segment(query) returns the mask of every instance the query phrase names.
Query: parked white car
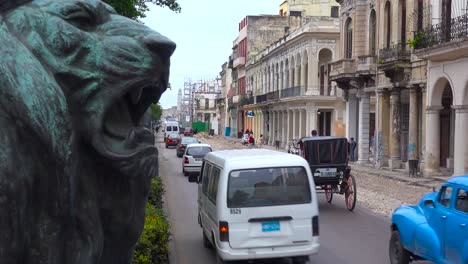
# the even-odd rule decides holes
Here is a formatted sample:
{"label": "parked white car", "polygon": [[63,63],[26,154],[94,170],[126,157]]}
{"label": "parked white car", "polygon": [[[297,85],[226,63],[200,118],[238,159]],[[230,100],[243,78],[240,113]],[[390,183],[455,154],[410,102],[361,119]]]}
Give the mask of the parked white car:
{"label": "parked white car", "polygon": [[200,172],[203,160],[206,154],[213,151],[211,145],[207,144],[190,144],[186,147],[182,161],[182,171],[185,177],[192,174],[197,176]]}
{"label": "parked white car", "polygon": [[306,160],[296,155],[263,149],[216,151],[207,154],[204,159],[200,176],[189,176],[189,182],[198,182],[198,221],[203,231],[203,239],[205,247],[212,247],[217,251],[218,263],[234,260],[247,260],[291,257],[294,263],[304,263],[308,261],[309,255],[319,253],[319,216],[315,185],[309,166]]}

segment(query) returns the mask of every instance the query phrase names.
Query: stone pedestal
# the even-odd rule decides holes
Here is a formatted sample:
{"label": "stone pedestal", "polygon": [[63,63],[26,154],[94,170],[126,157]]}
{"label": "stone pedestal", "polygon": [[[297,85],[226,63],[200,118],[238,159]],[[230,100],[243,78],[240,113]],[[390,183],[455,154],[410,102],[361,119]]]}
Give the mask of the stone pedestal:
{"label": "stone pedestal", "polygon": [[391,93],[391,134],[390,149],[391,151],[389,163],[389,167],[392,169],[400,168],[401,164],[401,158],[400,135],[401,137],[400,128],[400,89],[394,88]]}
{"label": "stone pedestal", "polygon": [[358,164],[364,164],[369,162],[369,129],[370,123],[369,125],[370,120],[369,116],[370,112],[370,95],[367,93],[362,93],[359,97],[360,101],[359,102],[359,133],[358,140],[359,138],[358,145]]}

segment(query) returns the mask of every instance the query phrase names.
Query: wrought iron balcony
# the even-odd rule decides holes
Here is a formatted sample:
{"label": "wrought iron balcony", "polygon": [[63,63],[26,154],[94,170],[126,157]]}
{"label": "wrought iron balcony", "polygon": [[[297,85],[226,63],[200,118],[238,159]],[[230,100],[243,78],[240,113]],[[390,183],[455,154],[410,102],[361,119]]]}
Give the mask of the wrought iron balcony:
{"label": "wrought iron balcony", "polygon": [[272,91],[274,92],[270,92],[266,94],[267,96],[267,101],[269,101],[278,100],[279,98],[279,91]]}
{"label": "wrought iron balcony", "polygon": [[453,18],[449,21],[440,23],[432,26],[426,30],[417,33],[414,38],[411,42],[415,49],[420,49],[427,48],[440,45],[444,43],[457,41],[464,40],[468,38],[468,14],[464,14],[464,15]]}
{"label": "wrought iron balcony", "polygon": [[263,95],[258,95],[256,96],[256,100],[255,100],[257,104],[266,102],[267,100],[267,95],[265,94],[261,94]]}
{"label": "wrought iron balcony", "polygon": [[294,86],[296,87],[292,87],[281,90],[281,98],[286,98],[302,96],[305,94],[306,86]]}
{"label": "wrought iron balcony", "polygon": [[393,45],[390,47],[382,49],[380,49],[379,54],[379,64],[384,64],[389,62],[398,61],[409,61],[410,59],[410,54],[411,56],[409,49],[407,49],[406,44],[400,43]]}

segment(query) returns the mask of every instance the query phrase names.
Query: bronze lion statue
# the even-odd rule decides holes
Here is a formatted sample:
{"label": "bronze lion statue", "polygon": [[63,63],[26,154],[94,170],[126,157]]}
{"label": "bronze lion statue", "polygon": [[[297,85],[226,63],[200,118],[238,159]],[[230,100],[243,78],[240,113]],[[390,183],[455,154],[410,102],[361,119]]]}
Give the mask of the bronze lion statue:
{"label": "bronze lion statue", "polygon": [[173,42],[141,24],[118,15],[111,7],[97,0],[0,0],[0,147],[0,264],[16,263],[75,263],[130,263],[133,249],[142,231],[150,178],[158,173],[158,152],[154,145],[154,135],[140,124],[140,119],[151,103],[157,102],[168,85],[170,57],[175,49]]}

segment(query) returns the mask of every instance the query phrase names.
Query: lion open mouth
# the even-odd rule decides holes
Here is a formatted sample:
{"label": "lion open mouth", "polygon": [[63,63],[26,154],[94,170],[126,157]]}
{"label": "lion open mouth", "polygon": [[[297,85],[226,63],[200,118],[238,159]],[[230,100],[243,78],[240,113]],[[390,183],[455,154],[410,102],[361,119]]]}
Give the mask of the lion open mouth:
{"label": "lion open mouth", "polygon": [[154,135],[150,130],[142,126],[142,117],[152,102],[157,101],[154,97],[155,91],[159,91],[159,85],[155,83],[155,86],[141,86],[131,89],[121,97],[114,100],[104,116],[103,125],[103,130],[102,130],[104,142],[108,151],[117,154],[133,154],[146,147],[154,145]]}

